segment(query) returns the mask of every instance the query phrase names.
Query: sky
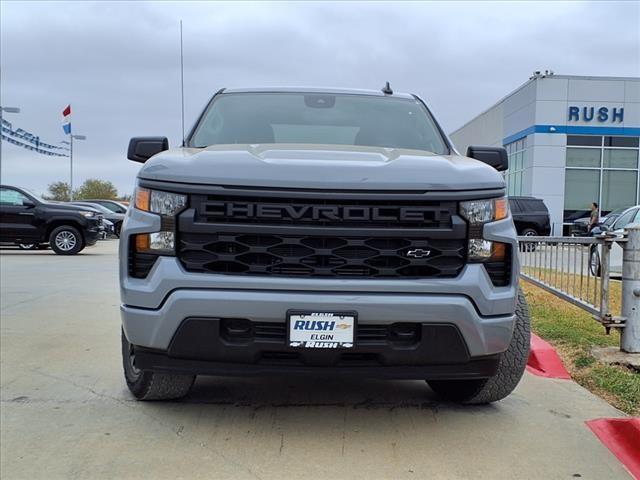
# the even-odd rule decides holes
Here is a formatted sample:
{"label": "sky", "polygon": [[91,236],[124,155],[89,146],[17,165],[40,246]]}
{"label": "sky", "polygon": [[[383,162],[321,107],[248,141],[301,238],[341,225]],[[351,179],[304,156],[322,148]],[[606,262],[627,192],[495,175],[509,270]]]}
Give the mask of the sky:
{"label": "sky", "polygon": [[[62,110],[71,103],[73,132],[88,137],[76,143],[74,151],[74,186],[91,177],[112,181],[121,194],[131,194],[140,165],[126,160],[126,149],[130,136],[167,135],[172,146],[181,142],[179,20],[183,21],[184,57],[185,121],[188,130],[214,92],[224,87],[274,86],[319,86],[379,89],[389,80],[394,90],[414,93],[425,99],[447,133],[452,131],[528,80],[533,71],[549,69],[560,75],[640,76],[640,2],[531,2],[257,2],[67,2],[1,1],[0,6],[0,105],[21,108],[21,114],[4,114],[4,119],[54,145],[63,140]],[[69,179],[69,158],[43,156],[3,142],[0,181],[44,193],[51,182]]]}

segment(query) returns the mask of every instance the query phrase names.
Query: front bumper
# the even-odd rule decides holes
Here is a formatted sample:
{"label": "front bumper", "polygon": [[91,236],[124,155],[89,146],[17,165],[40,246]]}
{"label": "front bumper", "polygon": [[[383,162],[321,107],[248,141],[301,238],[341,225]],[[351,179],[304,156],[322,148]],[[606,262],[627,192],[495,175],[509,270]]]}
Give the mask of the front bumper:
{"label": "front bumper", "polygon": [[104,231],[97,228],[94,230],[86,230],[85,233],[85,242],[87,246],[91,246],[96,244],[99,239],[101,239],[103,232]]}
{"label": "front bumper", "polygon": [[192,317],[238,318],[256,322],[268,322],[284,324],[287,310],[331,311],[357,311],[359,323],[370,325],[386,325],[398,322],[446,324],[454,325],[461,333],[471,358],[504,352],[507,348],[511,338],[514,320],[513,314],[490,316],[480,316],[469,298],[459,295],[425,294],[388,294],[317,292],[313,293],[214,289],[201,290],[193,289],[178,289],[171,292],[159,308],[151,309],[122,305],[121,312],[125,333],[130,342],[135,345],[163,351],[167,350],[176,332],[185,319]]}
{"label": "front bumper", "polygon": [[138,368],[150,371],[194,374],[253,376],[270,374],[333,375],[355,375],[372,377],[414,379],[435,379],[486,378],[495,375],[500,355],[471,358],[459,329],[450,324],[420,323],[395,323],[390,325],[358,324],[353,348],[333,349],[295,348],[286,345],[287,324],[206,317],[193,317],[184,320],[173,337],[167,350],[157,350],[135,346],[135,363]]}

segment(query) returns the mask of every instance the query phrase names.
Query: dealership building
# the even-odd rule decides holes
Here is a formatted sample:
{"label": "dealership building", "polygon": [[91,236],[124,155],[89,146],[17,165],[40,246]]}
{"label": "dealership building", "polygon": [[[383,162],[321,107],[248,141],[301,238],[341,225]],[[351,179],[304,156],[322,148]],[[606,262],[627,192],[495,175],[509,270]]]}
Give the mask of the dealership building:
{"label": "dealership building", "polygon": [[572,76],[536,72],[527,82],[449,135],[459,151],[464,153],[469,145],[505,146],[509,156],[509,169],[505,174],[508,196],[530,196],[542,198],[550,211],[553,235],[561,235],[573,219],[586,215],[592,201],[598,202],[603,214],[618,208],[639,204],[640,78]]}

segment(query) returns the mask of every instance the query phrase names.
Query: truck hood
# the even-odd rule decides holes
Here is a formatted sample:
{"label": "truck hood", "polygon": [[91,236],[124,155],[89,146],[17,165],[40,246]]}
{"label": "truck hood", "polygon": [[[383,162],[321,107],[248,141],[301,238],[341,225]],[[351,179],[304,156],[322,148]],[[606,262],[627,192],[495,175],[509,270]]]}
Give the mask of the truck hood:
{"label": "truck hood", "polygon": [[425,151],[371,147],[286,144],[264,144],[260,145],[217,145],[205,148],[176,148],[161,153],[151,158],[140,171],[139,178],[151,180],[197,184],[290,188],[388,190],[467,190],[505,188],[502,176],[495,169],[473,159],[457,155],[435,155]]}

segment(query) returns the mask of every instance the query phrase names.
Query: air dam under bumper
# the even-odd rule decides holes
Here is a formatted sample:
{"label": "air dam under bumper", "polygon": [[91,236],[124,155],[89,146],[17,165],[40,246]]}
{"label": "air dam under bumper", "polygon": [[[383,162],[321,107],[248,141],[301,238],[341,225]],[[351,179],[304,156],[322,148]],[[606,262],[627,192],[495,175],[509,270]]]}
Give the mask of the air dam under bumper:
{"label": "air dam under bumper", "polygon": [[283,362],[244,364],[227,362],[223,363],[219,362],[174,358],[165,353],[152,351],[135,347],[135,364],[140,369],[163,373],[226,376],[298,375],[319,377],[332,376],[353,376],[390,379],[425,380],[479,379],[492,377],[496,374],[500,356],[496,355],[472,359],[466,363],[458,364],[396,365],[381,366],[359,365],[355,361],[352,365],[328,366],[317,366],[295,365]]}
{"label": "air dam under bumper", "polygon": [[395,323],[445,324],[454,325],[461,334],[470,357],[482,357],[504,352],[508,347],[511,338],[514,321],[513,315],[480,316],[470,299],[461,295],[379,293],[371,294],[320,292],[316,293],[209,289],[177,289],[170,293],[158,309],[137,308],[125,305],[121,306],[123,325],[126,336],[133,345],[159,351],[167,351],[176,332],[185,319],[194,317],[209,318],[240,318],[255,322],[269,322],[285,324],[287,310],[328,311],[357,311],[359,325],[389,325]]}

